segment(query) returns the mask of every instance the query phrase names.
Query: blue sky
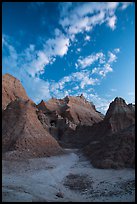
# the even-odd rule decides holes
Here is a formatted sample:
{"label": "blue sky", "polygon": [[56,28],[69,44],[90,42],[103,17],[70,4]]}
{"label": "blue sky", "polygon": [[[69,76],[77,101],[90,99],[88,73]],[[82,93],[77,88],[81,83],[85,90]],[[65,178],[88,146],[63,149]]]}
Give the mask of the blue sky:
{"label": "blue sky", "polygon": [[47,100],[53,97],[62,98],[68,95],[79,95],[83,93],[86,99],[93,102],[98,110],[105,113],[109,104],[116,96],[123,97],[127,103],[135,102],[135,4],[127,2],[73,2],[75,3],[67,2],[4,2],[2,5],[2,74],[9,73],[18,78],[22,83],[29,97],[38,104],[42,99]]}

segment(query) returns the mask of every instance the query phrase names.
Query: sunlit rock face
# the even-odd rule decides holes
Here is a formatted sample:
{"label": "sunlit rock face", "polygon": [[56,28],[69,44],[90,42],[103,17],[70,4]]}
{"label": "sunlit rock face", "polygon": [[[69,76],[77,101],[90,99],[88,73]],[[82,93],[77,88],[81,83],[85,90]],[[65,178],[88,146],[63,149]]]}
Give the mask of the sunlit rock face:
{"label": "sunlit rock face", "polygon": [[53,98],[46,102],[42,101],[41,102],[38,106],[39,109],[45,111],[49,110],[51,111],[55,111],[64,118],[66,118],[73,123],[77,125],[79,124],[84,125],[90,125],[90,126],[95,123],[101,121],[103,117],[102,117],[100,113],[96,111],[95,106],[90,103],[87,101],[86,100],[83,95],[75,97],[73,96],[67,96],[63,99],[57,99]]}
{"label": "sunlit rock face", "polygon": [[7,159],[23,159],[37,157],[41,157],[55,155],[60,153],[63,152],[61,148],[58,144],[56,140],[49,134],[49,132],[44,129],[41,123],[38,118],[37,114],[37,110],[36,106],[32,101],[28,100],[27,101],[23,99],[18,99],[16,100],[11,102],[3,112],[2,119],[2,145],[3,155]]}
{"label": "sunlit rock face", "polygon": [[53,98],[46,102],[42,100],[37,106],[39,110],[39,118],[44,128],[46,128],[50,133],[54,137],[58,140],[60,144],[66,147],[80,146],[85,144],[85,136],[81,141],[79,136],[78,138],[75,133],[76,133],[76,128],[79,126],[91,126],[96,123],[103,120],[103,115],[102,115],[98,112],[93,104],[87,101],[86,100],[83,95],[75,97],[73,96],[66,96],[65,98],[61,99],[57,99]]}
{"label": "sunlit rock face", "polygon": [[25,100],[29,99],[24,88],[23,87],[20,81],[11,75],[10,74],[6,74],[2,76],[2,109],[5,109],[10,102],[15,100],[19,98],[25,99]]}

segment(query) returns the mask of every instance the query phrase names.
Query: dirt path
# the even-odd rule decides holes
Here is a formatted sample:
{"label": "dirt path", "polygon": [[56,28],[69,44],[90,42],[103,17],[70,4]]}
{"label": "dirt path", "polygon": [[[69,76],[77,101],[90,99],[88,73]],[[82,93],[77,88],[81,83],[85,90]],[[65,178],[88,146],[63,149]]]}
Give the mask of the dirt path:
{"label": "dirt path", "polygon": [[22,202],[28,201],[29,202],[33,202],[37,201],[42,202],[64,202],[68,201],[79,202],[95,202],[99,201],[104,202],[117,201],[122,202],[134,202],[135,198],[135,173],[133,169],[113,170],[105,170],[93,168],[89,161],[76,149],[70,149],[65,151],[68,153],[64,155],[47,158],[32,159],[23,162],[3,161],[3,171],[2,175],[3,193],[3,201],[6,202],[10,201],[15,202],[17,201]]}

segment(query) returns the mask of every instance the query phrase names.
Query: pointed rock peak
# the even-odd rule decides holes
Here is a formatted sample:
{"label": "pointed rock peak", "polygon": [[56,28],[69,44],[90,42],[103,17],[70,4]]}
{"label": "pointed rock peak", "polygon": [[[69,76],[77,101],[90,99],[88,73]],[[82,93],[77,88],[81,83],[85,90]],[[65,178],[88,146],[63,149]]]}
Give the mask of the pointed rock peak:
{"label": "pointed rock peak", "polygon": [[83,96],[83,92],[79,97],[83,99],[85,99],[84,94]]}
{"label": "pointed rock peak", "polygon": [[116,97],[114,100],[115,103],[126,103],[124,99],[120,97]]}
{"label": "pointed rock peak", "polygon": [[114,105],[112,106],[116,105],[115,106],[123,104],[127,106],[127,105],[124,99],[120,97],[117,97],[114,99],[115,100],[110,103],[110,106]]}
{"label": "pointed rock peak", "polygon": [[45,102],[43,99],[42,99],[40,103],[37,105],[43,104],[44,106]]}
{"label": "pointed rock peak", "polygon": [[41,101],[37,106],[38,109],[41,110],[45,111],[49,111],[47,107],[46,102],[43,100],[41,100]]}
{"label": "pointed rock peak", "polygon": [[15,100],[19,98],[21,98],[27,100],[30,98],[28,97],[26,92],[20,81],[21,80],[19,80],[13,76],[7,73],[8,74],[3,75],[2,78],[2,109],[5,110],[7,106],[10,102]]}
{"label": "pointed rock peak", "polygon": [[106,114],[105,119],[108,118],[109,118],[113,115],[120,113],[120,114],[122,113],[126,113],[131,112],[130,108],[129,108],[124,99],[120,97],[116,97],[114,100],[114,101],[111,102],[109,106],[109,108]]}

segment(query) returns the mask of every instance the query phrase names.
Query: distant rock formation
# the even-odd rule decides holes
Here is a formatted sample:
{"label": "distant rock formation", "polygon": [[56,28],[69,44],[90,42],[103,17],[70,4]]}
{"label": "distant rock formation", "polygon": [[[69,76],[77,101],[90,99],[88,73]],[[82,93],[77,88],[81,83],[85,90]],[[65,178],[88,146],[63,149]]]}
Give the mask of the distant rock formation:
{"label": "distant rock formation", "polygon": [[87,101],[86,100],[83,95],[75,97],[73,96],[67,96],[63,99],[57,99],[53,98],[46,102],[42,100],[37,106],[39,110],[39,118],[44,127],[45,128],[59,141],[61,145],[66,146],[73,146],[75,138],[73,136],[73,141],[72,138],[70,137],[72,137],[77,126],[83,126],[81,125],[91,126],[95,123],[97,123],[103,119],[103,115],[102,115],[97,111],[96,110],[94,105]]}
{"label": "distant rock formation", "polygon": [[7,159],[15,159],[19,158],[23,159],[37,157],[41,157],[55,155],[60,153],[63,152],[61,148],[58,144],[56,140],[49,134],[49,132],[44,129],[41,123],[38,118],[36,105],[29,100],[17,99],[19,100],[12,101],[3,112],[2,119],[2,144],[3,156]]}
{"label": "distant rock formation", "polygon": [[79,96],[75,97],[71,96],[67,96],[63,99],[55,99],[55,98],[48,100],[50,101],[45,102],[42,100],[40,104],[39,103],[37,107],[41,110],[45,111],[49,110],[50,111],[55,111],[64,118],[66,118],[75,124],[87,125],[91,125],[102,120],[102,116],[96,111],[95,106],[88,102],[84,97],[85,96]]}
{"label": "distant rock formation", "polygon": [[29,99],[25,91],[25,90],[19,80],[14,77],[13,76],[9,74],[6,74],[2,76],[2,108],[3,110],[6,109],[7,105],[12,101],[17,100],[15,99],[21,98],[27,100]]}

